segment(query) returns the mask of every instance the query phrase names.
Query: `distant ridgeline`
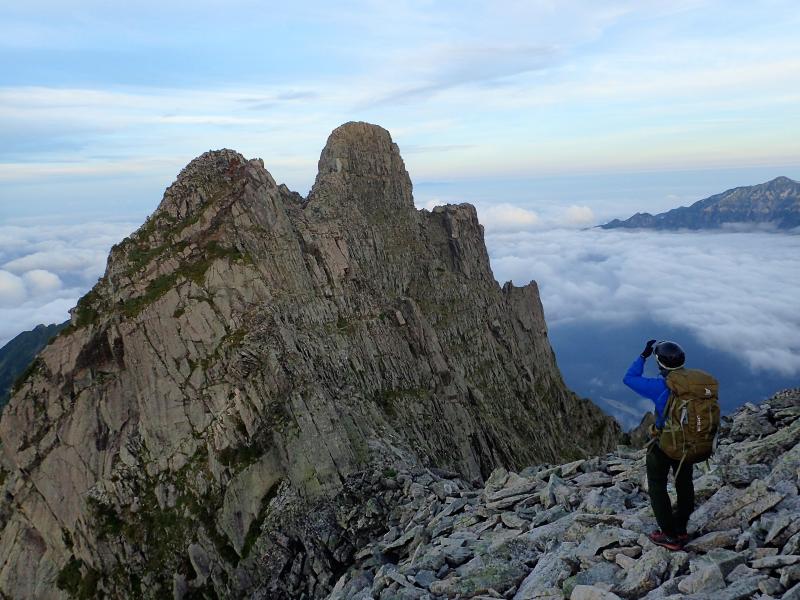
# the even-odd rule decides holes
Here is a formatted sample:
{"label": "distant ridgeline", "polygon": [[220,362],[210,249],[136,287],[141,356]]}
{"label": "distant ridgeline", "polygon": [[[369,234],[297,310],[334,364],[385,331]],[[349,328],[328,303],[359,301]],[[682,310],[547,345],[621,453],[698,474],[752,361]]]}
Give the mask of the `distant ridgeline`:
{"label": "distant ridgeline", "polygon": [[51,324],[47,326],[40,324],[30,331],[22,332],[0,349],[0,410],[6,405],[9,399],[12,386],[17,379],[31,363],[36,355],[68,324],[66,322],[61,324]]}
{"label": "distant ridgeline", "polygon": [[759,185],[735,188],[699,201],[688,207],[680,207],[660,214],[638,213],[624,221],[617,219],[600,226],[605,229],[622,228],[644,228],[668,230],[683,229],[715,229],[727,224],[770,224],[780,230],[787,230],[800,226],[800,183],[786,177],[779,177]]}

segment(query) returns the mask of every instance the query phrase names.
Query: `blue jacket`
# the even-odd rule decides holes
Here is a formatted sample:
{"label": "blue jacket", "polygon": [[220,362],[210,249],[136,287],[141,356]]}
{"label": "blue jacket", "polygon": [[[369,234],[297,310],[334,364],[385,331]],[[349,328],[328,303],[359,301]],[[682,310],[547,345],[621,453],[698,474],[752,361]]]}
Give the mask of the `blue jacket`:
{"label": "blue jacket", "polygon": [[670,392],[663,377],[651,378],[642,376],[645,360],[641,355],[630,366],[623,379],[623,383],[642,396],[651,400],[655,403],[656,427],[661,428],[664,426],[665,417],[664,413]]}

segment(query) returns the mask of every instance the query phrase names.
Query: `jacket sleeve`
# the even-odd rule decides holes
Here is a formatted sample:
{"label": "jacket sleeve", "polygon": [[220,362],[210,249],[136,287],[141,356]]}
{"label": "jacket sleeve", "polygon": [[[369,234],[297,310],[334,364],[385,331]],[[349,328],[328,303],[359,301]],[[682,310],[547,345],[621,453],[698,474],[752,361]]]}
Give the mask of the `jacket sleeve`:
{"label": "jacket sleeve", "polygon": [[650,378],[642,376],[645,360],[643,357],[639,356],[630,366],[623,379],[623,383],[642,396],[655,402],[659,413],[663,413],[663,406],[658,406],[659,400],[666,390],[666,382],[661,378]]}

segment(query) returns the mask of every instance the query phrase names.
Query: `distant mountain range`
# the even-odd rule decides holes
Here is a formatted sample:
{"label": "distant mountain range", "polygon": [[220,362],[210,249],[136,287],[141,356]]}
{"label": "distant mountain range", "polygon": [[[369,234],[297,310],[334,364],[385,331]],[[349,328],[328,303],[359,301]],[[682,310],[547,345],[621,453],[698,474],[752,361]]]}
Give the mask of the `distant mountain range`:
{"label": "distant mountain range", "polygon": [[800,226],[800,183],[786,177],[778,177],[770,181],[758,185],[735,188],[699,201],[688,207],[681,207],[655,215],[648,213],[638,213],[624,221],[617,219],[600,226],[605,229],[622,228],[643,228],[669,230],[682,229],[715,229],[727,224],[770,224],[781,230],[787,230]]}
{"label": "distant mountain range", "polygon": [[0,410],[9,400],[11,388],[16,380],[25,370],[34,358],[67,323],[66,322],[59,325],[53,324],[47,326],[40,324],[30,331],[22,332],[0,349]]}

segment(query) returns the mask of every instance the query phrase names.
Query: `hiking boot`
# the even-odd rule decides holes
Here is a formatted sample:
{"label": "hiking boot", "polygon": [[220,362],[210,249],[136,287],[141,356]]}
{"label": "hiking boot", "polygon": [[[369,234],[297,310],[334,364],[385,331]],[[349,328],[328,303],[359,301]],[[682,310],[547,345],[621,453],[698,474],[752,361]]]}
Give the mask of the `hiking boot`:
{"label": "hiking boot", "polygon": [[664,547],[672,551],[677,551],[682,550],[683,544],[676,538],[666,534],[659,530],[649,533],[648,538],[655,544]]}
{"label": "hiking boot", "polygon": [[688,533],[682,533],[674,536],[675,538],[682,546],[687,544],[690,540],[691,539]]}

